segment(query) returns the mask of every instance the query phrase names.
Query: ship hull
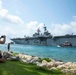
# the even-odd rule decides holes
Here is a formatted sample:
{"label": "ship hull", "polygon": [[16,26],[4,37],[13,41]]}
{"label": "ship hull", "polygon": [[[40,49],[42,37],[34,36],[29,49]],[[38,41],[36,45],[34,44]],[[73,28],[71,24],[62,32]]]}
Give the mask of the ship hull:
{"label": "ship hull", "polygon": [[42,45],[45,46],[43,45],[50,46],[55,46],[60,45],[64,43],[66,41],[70,42],[72,45],[72,46],[76,46],[76,35],[72,35],[68,36],[62,36],[48,37],[36,37],[32,38],[34,37],[26,38],[20,38],[10,39],[17,44],[31,45]]}

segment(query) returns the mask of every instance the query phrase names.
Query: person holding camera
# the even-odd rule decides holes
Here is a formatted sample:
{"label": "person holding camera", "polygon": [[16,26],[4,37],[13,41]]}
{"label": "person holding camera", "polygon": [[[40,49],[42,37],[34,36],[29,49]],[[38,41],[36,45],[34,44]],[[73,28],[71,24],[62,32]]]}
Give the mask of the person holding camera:
{"label": "person holding camera", "polygon": [[[4,44],[6,40],[6,36],[4,35],[0,37],[0,42],[0,44]],[[3,40],[1,40],[2,39],[3,37]]]}
{"label": "person holding camera", "polygon": [[[4,35],[5,36],[1,36],[0,39],[0,44],[4,44],[6,40],[6,36]],[[0,62],[4,63],[5,62],[5,58],[1,55],[3,55],[1,49],[0,51]],[[1,39],[2,39],[2,40],[1,41]]]}

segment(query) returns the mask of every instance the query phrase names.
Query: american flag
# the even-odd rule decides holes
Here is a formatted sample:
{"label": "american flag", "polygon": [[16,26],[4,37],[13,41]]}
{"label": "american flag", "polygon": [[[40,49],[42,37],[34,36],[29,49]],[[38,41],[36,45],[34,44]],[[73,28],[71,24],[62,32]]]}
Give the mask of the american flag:
{"label": "american flag", "polygon": [[39,28],[38,27],[37,32],[41,32]]}

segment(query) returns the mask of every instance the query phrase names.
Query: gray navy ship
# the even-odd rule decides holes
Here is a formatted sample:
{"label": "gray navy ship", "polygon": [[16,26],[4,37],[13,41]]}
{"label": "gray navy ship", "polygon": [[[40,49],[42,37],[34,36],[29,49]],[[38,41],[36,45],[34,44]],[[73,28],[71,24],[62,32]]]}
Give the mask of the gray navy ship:
{"label": "gray navy ship", "polygon": [[14,38],[10,39],[15,43],[18,44],[31,45],[36,45],[49,46],[57,46],[68,47],[72,47],[72,46],[76,47],[76,35],[71,34],[73,35],[66,34],[68,35],[58,36],[52,36],[50,32],[49,34],[49,32],[46,27],[47,26],[42,27],[44,28],[44,32],[42,34],[40,30],[41,29],[37,29],[37,32],[32,35],[34,36],[30,37],[18,38]]}

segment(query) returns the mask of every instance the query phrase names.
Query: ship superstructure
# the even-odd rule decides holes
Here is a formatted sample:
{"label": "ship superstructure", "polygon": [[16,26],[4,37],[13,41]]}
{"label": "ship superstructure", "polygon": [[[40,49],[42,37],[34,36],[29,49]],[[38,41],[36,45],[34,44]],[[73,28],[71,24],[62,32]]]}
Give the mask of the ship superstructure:
{"label": "ship superstructure", "polygon": [[[51,33],[49,33],[49,31],[47,29],[46,26],[43,27],[44,28],[44,32],[42,34],[39,28],[38,28],[36,33],[34,33],[32,37],[24,37],[24,38],[13,38],[13,39],[11,39],[13,42],[15,42],[16,44],[25,44],[25,45],[46,45],[46,46],[57,46],[57,45],[60,45],[60,46],[65,46],[66,43],[66,46],[68,46],[68,44],[71,44],[71,46],[76,46],[76,35],[69,35],[69,34],[68,35],[64,35],[64,36],[52,36]],[[68,43],[65,42],[67,41]],[[69,46],[70,46],[70,45]]]}

